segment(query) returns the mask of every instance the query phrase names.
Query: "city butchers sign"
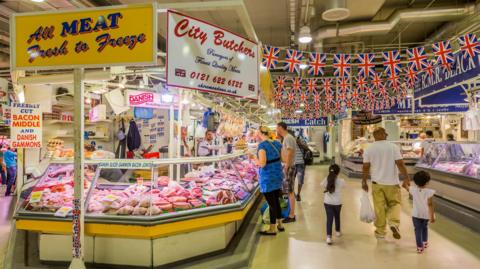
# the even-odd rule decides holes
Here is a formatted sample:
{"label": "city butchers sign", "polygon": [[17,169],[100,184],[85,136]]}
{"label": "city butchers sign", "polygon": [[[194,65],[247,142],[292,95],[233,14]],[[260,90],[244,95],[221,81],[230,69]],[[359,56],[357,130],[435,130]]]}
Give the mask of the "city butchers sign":
{"label": "city butchers sign", "polygon": [[156,37],[156,10],[154,4],[141,4],[143,5],[117,6],[102,8],[83,9],[72,11],[62,11],[14,14],[11,18],[11,69],[43,69],[123,65],[144,65],[156,63],[156,50],[157,46]]}
{"label": "city butchers sign", "polygon": [[167,84],[171,86],[218,93],[252,99],[258,99],[259,76],[258,47],[256,43],[223,29],[208,23],[173,11],[168,11],[167,63]]}

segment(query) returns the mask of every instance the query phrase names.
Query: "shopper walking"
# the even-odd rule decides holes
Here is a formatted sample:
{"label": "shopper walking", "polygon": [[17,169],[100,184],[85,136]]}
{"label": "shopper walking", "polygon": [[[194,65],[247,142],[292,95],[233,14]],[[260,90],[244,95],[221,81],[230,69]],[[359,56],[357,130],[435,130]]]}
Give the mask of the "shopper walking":
{"label": "shopper walking", "polygon": [[283,191],[288,194],[288,197],[290,205],[290,209],[289,216],[283,220],[283,224],[284,223],[296,222],[295,213],[295,197],[294,188],[296,172],[295,163],[296,141],[295,139],[288,131],[286,123],[281,122],[277,124],[277,132],[279,136],[283,139],[282,154],[282,158],[284,165],[284,172],[285,176],[284,189]]}
{"label": "shopper walking", "polygon": [[372,145],[365,150],[363,157],[363,171],[362,188],[368,192],[368,188],[367,180],[370,173],[372,184],[372,190],[374,207],[376,218],[374,223],[376,228],[375,234],[378,239],[382,239],[385,237],[387,224],[389,225],[395,239],[401,239],[399,228],[400,220],[401,200],[400,196],[401,194],[399,176],[399,169],[404,178],[403,187],[407,189],[410,183],[410,179],[403,161],[400,149],[393,143],[386,141],[387,134],[384,128],[377,128],[373,133],[375,141]]}
{"label": "shopper walking", "polygon": [[261,231],[260,234],[265,235],[276,235],[277,229],[282,232],[285,231],[281,219],[281,214],[280,201],[283,178],[281,159],[282,144],[279,142],[270,140],[270,131],[269,127],[261,126],[258,135],[260,142],[258,146],[257,156],[251,156],[258,166],[260,167],[259,172],[259,182],[260,190],[263,194],[269,206],[270,224],[268,231]]}
{"label": "shopper walking", "polygon": [[4,160],[4,153],[6,150],[6,148],[1,148],[0,151],[0,174],[1,178],[0,178],[2,186],[7,184],[7,179],[6,170],[7,172]]}
{"label": "shopper walking", "polygon": [[430,180],[430,174],[424,171],[419,171],[414,175],[413,180],[415,184],[410,187],[409,191],[412,196],[413,202],[413,207],[412,218],[415,231],[417,250],[419,254],[423,253],[424,249],[428,247],[428,227],[429,219],[433,224],[435,221],[435,217],[433,203],[433,196],[435,192],[434,190],[427,188],[427,186]]}
{"label": "shopper walking", "polygon": [[295,178],[297,182],[297,188],[296,201],[301,201],[301,193],[304,182],[306,165],[304,156],[306,151],[305,147],[307,147],[301,137],[300,136],[296,138],[295,160],[295,166],[296,174]]}
{"label": "shopper walking", "polygon": [[335,220],[335,226],[336,236],[339,237],[341,236],[340,215],[342,204],[342,198],[341,196],[343,187],[345,186],[345,181],[338,177],[340,170],[340,166],[334,164],[329,167],[329,173],[327,177],[323,181],[321,185],[324,189],[324,205],[326,213],[327,218],[326,223],[327,235],[326,244],[332,244],[332,229],[333,223]]}
{"label": "shopper walking", "polygon": [[9,147],[4,153],[4,160],[6,165],[7,171],[7,186],[5,196],[9,196],[12,192],[12,188],[13,188],[16,182],[17,161],[17,154],[14,150]]}

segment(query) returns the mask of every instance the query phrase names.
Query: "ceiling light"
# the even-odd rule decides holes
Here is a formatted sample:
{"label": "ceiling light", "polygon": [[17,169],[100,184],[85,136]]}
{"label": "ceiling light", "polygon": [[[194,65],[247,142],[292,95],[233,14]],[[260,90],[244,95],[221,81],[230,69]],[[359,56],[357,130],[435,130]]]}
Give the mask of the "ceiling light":
{"label": "ceiling light", "polygon": [[301,102],[300,107],[304,107],[305,105],[306,104],[302,103]]}
{"label": "ceiling light", "polygon": [[267,107],[265,105],[261,105],[261,108],[264,109]]}
{"label": "ceiling light", "polygon": [[43,0],[32,0],[30,1],[40,3],[45,1]]}
{"label": "ceiling light", "polygon": [[325,10],[322,14],[322,19],[326,21],[340,21],[345,19],[349,17],[350,13],[350,11],[346,6],[346,0],[327,0],[325,6]]}
{"label": "ceiling light", "polygon": [[299,36],[298,40],[299,42],[304,44],[309,43],[312,41],[312,37],[310,31],[310,27],[306,25],[300,28]]}
{"label": "ceiling light", "polygon": [[302,110],[296,110],[295,113],[300,114],[304,113],[303,112]]}
{"label": "ceiling light", "polygon": [[188,99],[184,99],[184,101],[183,99],[181,103],[185,105],[189,104],[190,103]]}

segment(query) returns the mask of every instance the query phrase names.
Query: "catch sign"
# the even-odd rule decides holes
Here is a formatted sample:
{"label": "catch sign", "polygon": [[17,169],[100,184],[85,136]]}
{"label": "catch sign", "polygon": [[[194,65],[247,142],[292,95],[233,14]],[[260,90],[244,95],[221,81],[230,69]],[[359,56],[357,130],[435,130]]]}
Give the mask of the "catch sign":
{"label": "catch sign", "polygon": [[328,117],[322,117],[318,118],[312,118],[306,119],[308,118],[303,119],[287,118],[283,118],[282,121],[286,123],[288,126],[293,127],[308,127],[313,126],[327,126],[328,121]]}
{"label": "catch sign", "polygon": [[42,112],[39,104],[12,103],[11,110],[11,146],[14,148],[41,148],[42,144]]}
{"label": "catch sign", "polygon": [[167,61],[167,84],[171,86],[218,93],[252,99],[258,99],[259,76],[258,47],[256,43],[228,31],[205,22],[170,10],[168,14]]}
{"label": "catch sign", "polygon": [[143,5],[117,6],[102,8],[84,9],[72,11],[63,11],[14,14],[11,19],[11,69],[49,69],[122,65],[146,65],[156,63],[157,42],[156,25],[156,10],[154,4],[141,4]]}

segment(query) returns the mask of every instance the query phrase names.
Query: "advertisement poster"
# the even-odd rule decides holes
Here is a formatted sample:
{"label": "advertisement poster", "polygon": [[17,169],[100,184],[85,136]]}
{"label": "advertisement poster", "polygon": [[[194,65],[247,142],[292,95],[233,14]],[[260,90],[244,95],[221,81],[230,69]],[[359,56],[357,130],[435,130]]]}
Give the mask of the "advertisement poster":
{"label": "advertisement poster", "polygon": [[158,108],[164,108],[169,105],[162,101],[161,96],[159,93],[157,93],[144,91],[128,90],[127,89],[125,97],[126,101],[126,105],[132,107]]}
{"label": "advertisement poster", "polygon": [[259,51],[256,43],[223,29],[203,21],[171,11],[168,12],[167,63],[167,82],[169,86],[186,88],[203,91],[220,93],[250,99],[257,99],[259,84]]}
{"label": "advertisement poster", "polygon": [[286,123],[289,127],[301,127],[320,126],[327,126],[328,124],[328,118],[326,117],[319,117],[321,118],[301,119],[287,118],[283,118],[282,121]]}
{"label": "advertisement poster", "polygon": [[142,5],[121,6],[106,8],[95,8],[70,11],[41,12],[28,14],[13,14],[11,18],[11,32],[12,36],[11,57],[11,69],[37,70],[42,69],[103,66],[122,65],[150,65],[156,63],[157,41],[157,11],[154,4],[140,4]]}
{"label": "advertisement poster", "polygon": [[42,144],[42,113],[39,104],[12,103],[11,110],[11,146],[15,148],[41,148]]}

